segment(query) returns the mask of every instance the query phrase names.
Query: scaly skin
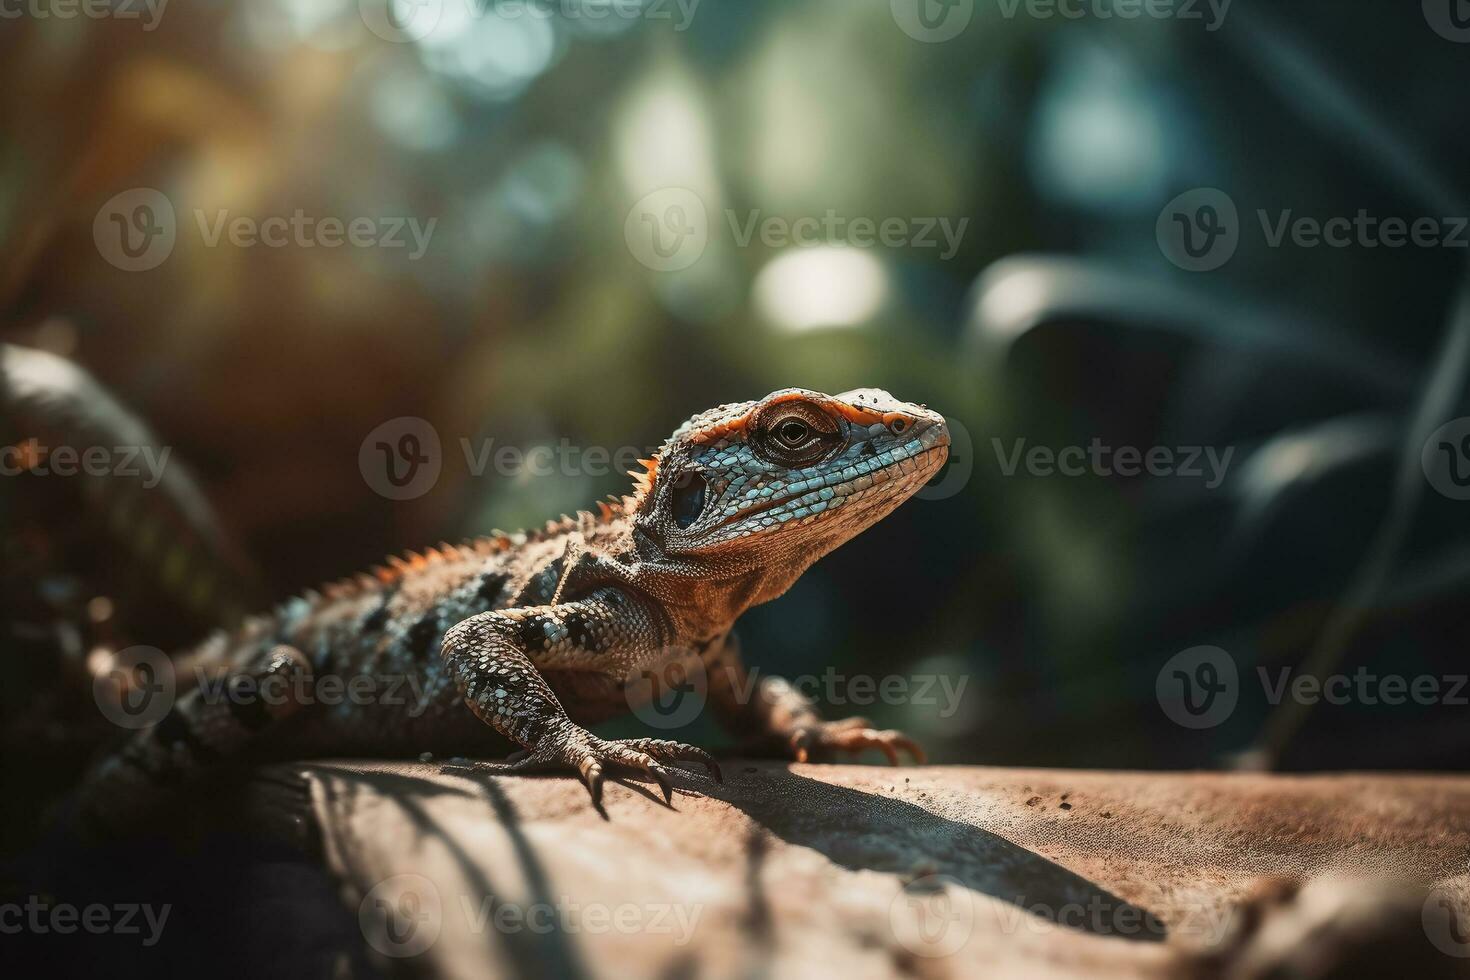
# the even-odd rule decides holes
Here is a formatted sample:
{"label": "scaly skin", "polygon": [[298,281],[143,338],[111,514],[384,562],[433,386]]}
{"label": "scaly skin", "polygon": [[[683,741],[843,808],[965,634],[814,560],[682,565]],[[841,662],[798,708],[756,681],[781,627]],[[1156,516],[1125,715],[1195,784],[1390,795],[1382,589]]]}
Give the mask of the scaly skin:
{"label": "scaly skin", "polygon": [[392,561],[391,566],[295,599],[231,635],[217,635],[180,661],[245,688],[279,681],[281,690],[314,694],[324,679],[377,678],[379,696],[329,706],[323,696],[209,698],[207,685],[179,698],[167,717],[135,738],[94,772],[82,793],[83,812],[122,811],[136,790],[173,782],[227,759],[296,758],[334,754],[480,754],[506,748],[505,738],[524,747],[507,770],[564,769],[578,773],[598,804],[606,766],[642,774],[669,790],[665,761],[696,761],[718,774],[713,758],[696,747],[655,739],[603,740],[582,727],[628,708],[642,677],[676,663],[703,666],[713,709],[731,730],[779,747],[799,760],[834,751],[879,747],[896,763],[900,747],[923,759],[916,743],[897,732],[873,730],[863,718],[823,723],[809,701],[777,677],[748,678],[730,629],[746,608],[777,598],[816,560],[882,518],[928,481],[944,462],[950,438],[940,415],[872,388],[832,396],[793,388],[699,414],[678,429],[638,476],[634,493],[529,534],[501,535]]}

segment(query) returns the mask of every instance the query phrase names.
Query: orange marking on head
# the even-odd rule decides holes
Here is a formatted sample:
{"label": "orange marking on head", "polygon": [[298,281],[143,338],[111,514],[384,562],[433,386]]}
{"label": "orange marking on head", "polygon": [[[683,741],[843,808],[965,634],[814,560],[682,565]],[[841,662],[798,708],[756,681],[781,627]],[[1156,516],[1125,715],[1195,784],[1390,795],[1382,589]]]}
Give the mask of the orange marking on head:
{"label": "orange marking on head", "polygon": [[893,412],[889,413],[880,412],[860,406],[856,406],[841,402],[833,402],[834,406],[840,414],[853,423],[866,426],[878,423],[885,424],[902,417],[902,413]]}
{"label": "orange marking on head", "polygon": [[885,412],[828,398],[813,397],[812,393],[800,391],[790,391],[757,404],[740,416],[717,423],[690,435],[690,441],[699,445],[705,445],[735,433],[746,432],[754,415],[772,406],[794,401],[810,401],[823,407],[829,407],[854,424],[866,426],[878,423],[886,425],[905,416],[900,412]]}
{"label": "orange marking on head", "polygon": [[717,441],[734,432],[742,432],[746,429],[749,419],[749,413],[734,419],[719,423],[694,433],[689,436],[690,441],[698,445],[705,445]]}

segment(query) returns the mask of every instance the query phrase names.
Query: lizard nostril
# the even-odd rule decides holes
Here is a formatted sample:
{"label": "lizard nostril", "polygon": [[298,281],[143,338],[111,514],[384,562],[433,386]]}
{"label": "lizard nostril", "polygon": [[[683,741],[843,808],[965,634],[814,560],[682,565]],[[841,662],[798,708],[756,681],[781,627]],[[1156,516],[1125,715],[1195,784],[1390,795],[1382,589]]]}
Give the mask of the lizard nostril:
{"label": "lizard nostril", "polygon": [[907,421],[903,419],[896,419],[891,422],[889,427],[894,434],[902,434],[908,427]]}

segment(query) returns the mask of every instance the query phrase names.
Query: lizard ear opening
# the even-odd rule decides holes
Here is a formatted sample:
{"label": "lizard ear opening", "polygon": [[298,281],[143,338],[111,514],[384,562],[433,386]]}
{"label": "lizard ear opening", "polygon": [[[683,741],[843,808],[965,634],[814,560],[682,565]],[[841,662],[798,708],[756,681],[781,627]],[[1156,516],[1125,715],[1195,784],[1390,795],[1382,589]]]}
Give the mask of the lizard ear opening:
{"label": "lizard ear opening", "polygon": [[707,484],[703,477],[696,473],[687,473],[681,475],[675,484],[671,497],[671,512],[676,524],[682,529],[687,529],[697,521],[705,508]]}

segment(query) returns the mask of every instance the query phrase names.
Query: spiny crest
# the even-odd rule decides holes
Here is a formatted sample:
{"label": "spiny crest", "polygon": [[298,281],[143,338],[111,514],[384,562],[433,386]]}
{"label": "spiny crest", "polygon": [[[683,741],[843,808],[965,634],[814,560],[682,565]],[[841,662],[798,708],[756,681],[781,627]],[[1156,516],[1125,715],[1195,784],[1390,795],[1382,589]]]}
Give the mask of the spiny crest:
{"label": "spiny crest", "polygon": [[651,493],[656,483],[660,457],[661,453],[657,452],[649,458],[637,460],[644,469],[628,471],[628,475],[634,478],[634,496],[640,499],[644,498]]}
{"label": "spiny crest", "polygon": [[682,442],[707,445],[730,433],[742,431],[751,413],[760,403],[753,401],[723,404],[695,415],[687,420],[671,435],[662,448],[646,459],[638,460],[643,470],[629,470],[628,475],[634,478],[634,500],[640,501],[646,499],[656,485],[661,459],[674,447]]}
{"label": "spiny crest", "polygon": [[302,596],[310,601],[323,597],[332,601],[349,599],[376,591],[398,582],[408,575],[441,564],[487,557],[510,549],[524,542],[530,537],[524,533],[514,534],[496,531],[491,534],[456,545],[443,542],[420,553],[413,551],[387,557],[385,563],[373,566],[366,572],[325,584],[318,590],[307,590]]}
{"label": "spiny crest", "polygon": [[367,572],[325,584],[318,589],[307,589],[301,596],[313,604],[324,598],[329,601],[346,600],[377,591],[400,581],[407,576],[442,564],[486,558],[527,544],[549,539],[586,526],[591,523],[611,521],[631,511],[635,497],[612,495],[595,503],[596,512],[584,510],[549,521],[540,530],[511,532],[497,531],[456,545],[443,542],[422,552],[409,551],[388,557],[383,564],[374,566]]}
{"label": "spiny crest", "polygon": [[700,413],[687,420],[672,436],[670,442],[687,441],[699,445],[706,445],[730,433],[743,430],[751,412],[758,406],[759,402],[748,401],[723,405]]}

